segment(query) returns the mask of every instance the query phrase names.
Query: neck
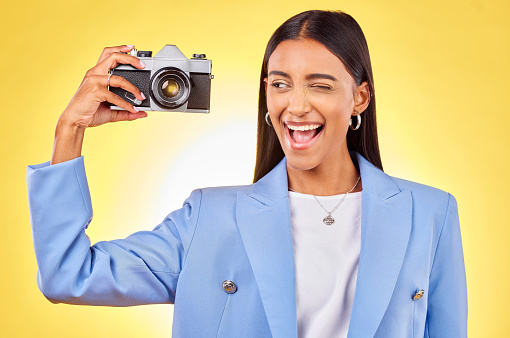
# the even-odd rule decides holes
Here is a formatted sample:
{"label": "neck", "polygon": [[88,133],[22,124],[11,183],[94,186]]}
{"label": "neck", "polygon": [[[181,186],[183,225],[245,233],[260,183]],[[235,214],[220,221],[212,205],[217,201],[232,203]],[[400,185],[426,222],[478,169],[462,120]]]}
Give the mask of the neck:
{"label": "neck", "polygon": [[[342,156],[329,163],[323,163],[309,170],[304,170],[295,168],[287,162],[288,184],[292,190],[305,194],[310,194],[318,196],[329,196],[343,194],[350,191],[356,183],[360,175],[355,166],[348,152],[344,151]],[[352,192],[357,192],[362,191],[362,182],[360,180]]]}

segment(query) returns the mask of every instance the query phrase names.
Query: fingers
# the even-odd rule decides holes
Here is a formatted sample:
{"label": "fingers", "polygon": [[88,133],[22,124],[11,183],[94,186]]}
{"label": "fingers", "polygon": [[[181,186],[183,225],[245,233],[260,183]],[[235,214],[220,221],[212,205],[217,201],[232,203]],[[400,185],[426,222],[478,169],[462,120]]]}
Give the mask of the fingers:
{"label": "fingers", "polygon": [[[109,85],[112,87],[118,87],[132,93],[138,100],[143,101],[144,101],[146,97],[144,95],[137,87],[123,77],[119,76],[112,75],[110,78]],[[106,86],[108,86],[108,76],[104,76],[106,79],[105,84],[106,82]]]}
{"label": "fingers", "polygon": [[113,117],[112,117],[110,122],[128,121],[132,121],[140,118],[144,118],[148,116],[149,115],[145,112],[131,113],[127,111],[112,111]]}
{"label": "fingers", "polygon": [[132,45],[120,45],[122,46],[105,47],[103,51],[98,60],[97,64],[101,63],[104,59],[113,53],[117,53],[119,52],[126,53],[132,50],[135,47]]}
{"label": "fingers", "polygon": [[[106,101],[132,113],[136,113],[140,110],[116,94],[108,90],[108,75],[95,75],[87,77],[83,85],[79,90],[81,92],[93,95],[93,100],[97,102],[102,102]],[[138,100],[142,101],[146,100],[144,94],[135,86],[123,77],[111,75],[109,85],[111,86],[121,88],[133,94]]]}
{"label": "fingers", "polygon": [[121,64],[129,64],[136,68],[141,69],[145,69],[145,64],[140,60],[136,57],[128,54],[118,53],[120,52],[114,52],[106,57],[99,63],[96,66],[89,70],[89,75],[102,75],[107,74],[109,70],[114,68]]}
{"label": "fingers", "polygon": [[109,91],[106,91],[104,99],[109,102],[123,109],[132,113],[138,113],[139,109],[135,107],[131,104],[124,100],[116,94],[113,93]]}

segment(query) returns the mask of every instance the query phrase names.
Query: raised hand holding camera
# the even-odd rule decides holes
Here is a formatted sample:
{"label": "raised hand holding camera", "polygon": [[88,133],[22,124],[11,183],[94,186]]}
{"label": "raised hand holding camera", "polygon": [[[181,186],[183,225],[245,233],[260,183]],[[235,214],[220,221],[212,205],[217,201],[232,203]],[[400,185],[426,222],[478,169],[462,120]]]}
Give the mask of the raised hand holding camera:
{"label": "raised hand holding camera", "polygon": [[139,52],[131,45],[123,45],[104,49],[96,65],[87,72],[77,91],[60,117],[57,124],[51,164],[55,164],[81,156],[81,151],[85,129],[111,122],[130,121],[149,116],[144,110],[191,112],[208,113],[210,108],[211,62],[202,54],[196,54],[189,60],[175,45],[167,45],[152,59],[152,52]]}
{"label": "raised hand holding camera", "polygon": [[[109,71],[121,64],[128,64],[138,69],[144,69],[146,65],[136,57],[125,53],[132,50],[134,46],[123,45],[114,47],[108,47],[104,49],[96,65],[87,72],[77,91],[64,111],[61,115],[57,124],[51,164],[55,164],[81,156],[81,150],[85,128],[102,125],[109,122],[130,121],[140,118],[147,117],[147,113],[141,111],[115,94],[108,90],[108,88],[119,87],[129,92],[140,101],[146,99],[141,91],[134,85],[121,76],[109,75]],[[109,107],[112,103],[126,110],[113,110]]]}
{"label": "raised hand holding camera", "polygon": [[[79,88],[63,113],[61,117],[78,127],[84,128],[96,126],[109,122],[114,122],[134,119],[147,116],[145,113],[139,114],[139,109],[130,104],[108,90],[108,87],[119,87],[128,91],[141,100],[144,99],[140,90],[134,85],[125,79],[119,76],[109,76],[109,70],[114,68],[121,64],[129,64],[138,69],[142,69],[146,66],[137,57],[124,53],[130,51],[134,46],[125,46],[109,47],[105,48],[102,53],[97,64],[87,72]],[[115,104],[127,111],[122,114],[110,111],[110,106],[107,102]],[[131,117],[127,112],[135,114]]]}

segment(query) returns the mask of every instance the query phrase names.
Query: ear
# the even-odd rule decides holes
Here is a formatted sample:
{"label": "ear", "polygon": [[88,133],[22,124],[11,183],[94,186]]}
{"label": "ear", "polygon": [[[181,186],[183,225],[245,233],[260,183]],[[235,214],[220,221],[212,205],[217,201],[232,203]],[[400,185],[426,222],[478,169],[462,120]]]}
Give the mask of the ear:
{"label": "ear", "polygon": [[267,96],[267,90],[268,82],[268,78],[266,78],[268,77],[264,78],[265,92]]}
{"label": "ear", "polygon": [[367,81],[366,81],[356,88],[356,90],[354,98],[354,110],[360,114],[366,110],[370,102],[371,96],[370,89]]}

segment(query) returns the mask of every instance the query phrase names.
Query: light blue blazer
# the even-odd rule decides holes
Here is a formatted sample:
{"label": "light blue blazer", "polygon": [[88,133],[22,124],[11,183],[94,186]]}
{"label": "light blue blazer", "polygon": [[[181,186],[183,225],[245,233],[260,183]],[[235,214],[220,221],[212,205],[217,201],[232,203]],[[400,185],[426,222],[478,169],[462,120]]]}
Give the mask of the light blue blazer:
{"label": "light blue blazer", "polygon": [[[152,231],[138,232],[124,239],[97,243],[92,246],[84,231],[92,219],[92,209],[83,161],[81,157],[76,159],[51,166],[47,163],[28,167],[27,178],[29,201],[35,251],[39,268],[38,283],[44,295],[52,302],[59,303],[124,306],[154,303],[174,303],[173,335],[179,337],[297,337],[296,297],[293,246],[291,235],[286,165],[285,159],[263,178],[253,185],[195,190],[181,208],[171,213]],[[467,296],[464,264],[456,200],[450,194],[427,186],[391,177],[378,169],[357,153],[352,153],[353,160],[359,164],[363,184],[361,228],[361,248],[358,275],[348,337],[467,337]],[[229,294],[223,290],[222,283],[228,280],[235,282],[237,292]],[[423,297],[414,300],[416,292],[424,289]],[[322,287],[318,277],[316,288]]]}

